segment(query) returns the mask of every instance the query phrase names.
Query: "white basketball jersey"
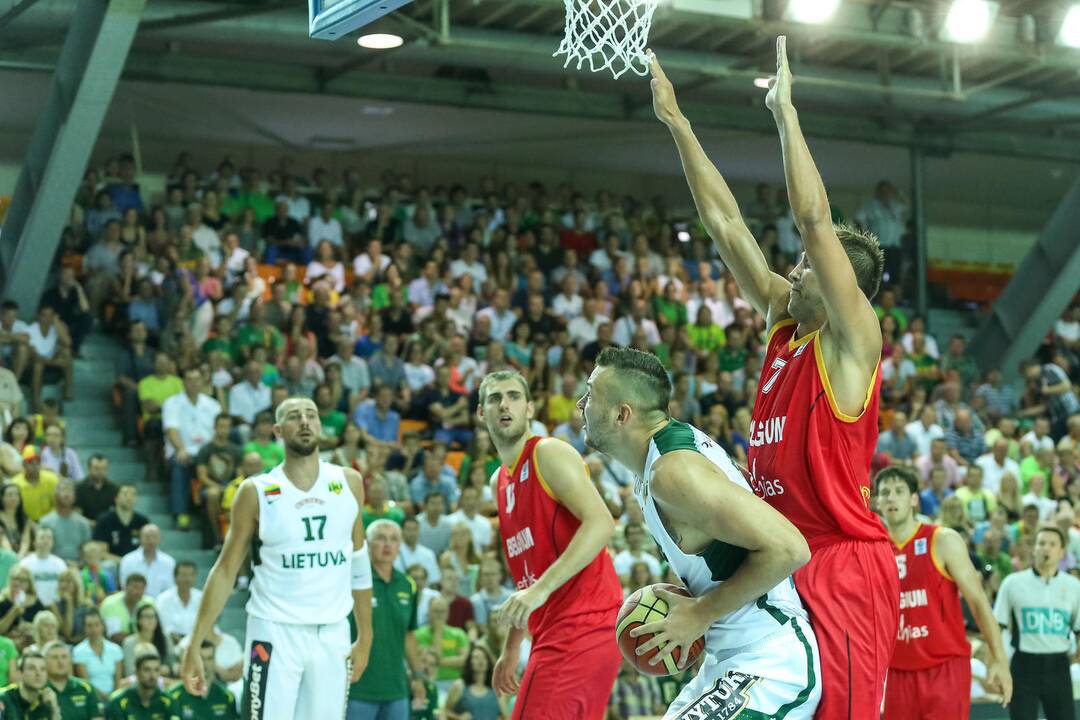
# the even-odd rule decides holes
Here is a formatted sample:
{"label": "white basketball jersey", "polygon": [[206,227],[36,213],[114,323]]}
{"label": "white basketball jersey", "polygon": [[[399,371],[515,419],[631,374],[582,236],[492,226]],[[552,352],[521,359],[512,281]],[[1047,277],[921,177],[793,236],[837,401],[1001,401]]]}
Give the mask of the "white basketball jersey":
{"label": "white basketball jersey", "polygon": [[279,465],[268,473],[250,478],[258,495],[259,508],[258,539],[253,550],[253,579],[250,598],[245,610],[252,616],[274,622],[305,625],[334,623],[343,619],[352,611],[351,566],[353,549],[352,534],[360,510],[341,467],[320,461],[318,479],[307,493],[297,489],[284,474],[283,465]]}
{"label": "white basketball jersey", "polygon": [[[672,419],[668,425],[651,437],[643,477],[635,482],[634,494],[643,511],[646,524],[673,569],[693,596],[699,597],[721,584],[733,574],[746,556],[747,550],[716,540],[696,555],[688,555],[681,551],[669,534],[661,519],[650,488],[653,464],[665,454],[677,450],[691,450],[697,452],[714,464],[728,480],[747,492],[752,492],[742,472],[720,446],[697,428]],[[711,652],[740,647],[757,641],[777,631],[793,615],[806,621],[807,615],[792,579],[788,578],[758,599],[714,621],[706,634],[706,649]],[[714,476],[701,477],[699,482],[718,482]]]}

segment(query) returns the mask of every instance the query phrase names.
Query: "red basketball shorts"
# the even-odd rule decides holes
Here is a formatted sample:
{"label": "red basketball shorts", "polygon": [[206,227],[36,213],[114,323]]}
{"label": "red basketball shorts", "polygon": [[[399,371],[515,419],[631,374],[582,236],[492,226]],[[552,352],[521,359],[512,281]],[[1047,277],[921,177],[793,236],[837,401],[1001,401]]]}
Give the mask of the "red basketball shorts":
{"label": "red basketball shorts", "polygon": [[572,628],[558,627],[559,638],[541,637],[531,651],[512,712],[512,720],[601,720],[605,718],[615,679],[622,660],[615,633],[617,608],[610,612],[598,613],[577,623],[568,623]]}
{"label": "red basketball shorts", "polygon": [[888,674],[885,692],[884,720],[945,720],[968,719],[970,710],[971,666],[969,657],[957,657],[933,667],[916,671],[891,669]]}
{"label": "red basketball shorts", "polygon": [[822,720],[878,720],[887,671],[896,639],[899,616],[899,578],[895,559],[887,541],[875,542],[848,540],[829,545],[814,552],[811,561],[794,575],[796,587],[806,606],[819,643],[822,671],[822,697],[815,716]]}

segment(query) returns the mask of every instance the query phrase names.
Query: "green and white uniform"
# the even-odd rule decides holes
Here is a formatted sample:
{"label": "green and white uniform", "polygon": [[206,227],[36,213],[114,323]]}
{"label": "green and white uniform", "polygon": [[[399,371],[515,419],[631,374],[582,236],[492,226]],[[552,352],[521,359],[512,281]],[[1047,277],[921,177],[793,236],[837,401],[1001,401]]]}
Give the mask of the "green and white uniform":
{"label": "green and white uniform", "polygon": [[[725,720],[736,717],[742,720],[800,720],[812,718],[820,697],[820,668],[817,642],[804,607],[789,577],[760,598],[714,621],[706,633],[705,656],[697,676],[681,691],[668,710],[664,718],[686,720]],[[744,474],[718,444],[695,427],[673,420],[651,438],[643,476],[635,482],[634,492],[645,518],[645,522],[671,566],[693,596],[700,597],[723,583],[737,570],[746,556],[747,550],[716,540],[698,554],[689,555],[681,551],[664,525],[650,490],[653,466],[662,455],[679,450],[695,451],[711,461],[729,481],[747,492],[752,492]],[[715,477],[702,477],[699,482],[716,482]]]}

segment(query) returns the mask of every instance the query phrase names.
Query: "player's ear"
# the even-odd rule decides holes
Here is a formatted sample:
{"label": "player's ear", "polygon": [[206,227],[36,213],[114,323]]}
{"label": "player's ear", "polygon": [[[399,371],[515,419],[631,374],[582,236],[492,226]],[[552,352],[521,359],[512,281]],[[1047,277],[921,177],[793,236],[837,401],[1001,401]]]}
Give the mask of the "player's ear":
{"label": "player's ear", "polygon": [[527,402],[526,411],[526,416],[529,421],[533,420],[535,416],[535,406],[532,400]]}

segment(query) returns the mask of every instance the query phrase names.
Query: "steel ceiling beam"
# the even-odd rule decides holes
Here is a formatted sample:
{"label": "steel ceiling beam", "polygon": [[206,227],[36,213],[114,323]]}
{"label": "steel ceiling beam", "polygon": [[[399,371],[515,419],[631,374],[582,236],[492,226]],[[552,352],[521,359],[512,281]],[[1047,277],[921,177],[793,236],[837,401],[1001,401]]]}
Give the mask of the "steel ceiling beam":
{"label": "steel ceiling beam", "polygon": [[18,2],[5,13],[0,16],[0,30],[2,30],[19,16],[28,10],[40,0],[24,0]]}
{"label": "steel ceiling beam", "polygon": [[219,10],[214,10],[203,12],[180,13],[174,16],[152,20],[142,23],[140,31],[155,31],[203,24],[246,17],[295,7],[295,0],[278,0],[259,5],[246,5],[232,6]]}

